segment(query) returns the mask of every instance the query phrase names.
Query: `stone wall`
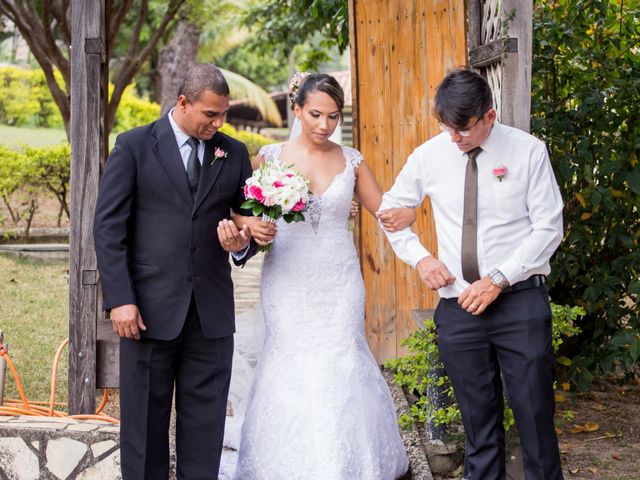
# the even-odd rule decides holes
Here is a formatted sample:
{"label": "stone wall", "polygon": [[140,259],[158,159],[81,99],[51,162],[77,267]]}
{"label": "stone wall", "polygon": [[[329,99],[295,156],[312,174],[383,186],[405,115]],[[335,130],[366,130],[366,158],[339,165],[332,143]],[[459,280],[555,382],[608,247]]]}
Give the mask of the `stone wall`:
{"label": "stone wall", "polygon": [[69,479],[90,480],[112,480],[121,479],[119,444],[119,427],[109,423],[90,420],[82,421],[60,417],[39,417],[27,416],[5,417],[0,416],[0,478],[12,480],[65,480]]}

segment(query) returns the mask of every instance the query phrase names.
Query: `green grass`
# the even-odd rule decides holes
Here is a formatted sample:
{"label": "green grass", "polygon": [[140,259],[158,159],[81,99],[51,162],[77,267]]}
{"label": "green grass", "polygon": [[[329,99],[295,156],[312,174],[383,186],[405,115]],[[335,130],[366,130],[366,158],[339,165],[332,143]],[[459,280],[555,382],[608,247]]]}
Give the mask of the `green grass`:
{"label": "green grass", "polygon": [[[9,343],[9,355],[20,376],[28,401],[49,401],[51,369],[56,350],[61,343],[68,335],[68,288],[66,276],[68,266],[67,261],[41,262],[0,254],[0,328],[5,334],[4,344]],[[58,365],[56,395],[56,401],[67,402],[67,375],[68,371],[67,350],[65,350]],[[5,398],[19,398],[15,382],[11,373],[7,367],[5,386]]]}
{"label": "green grass", "polygon": [[[68,140],[64,129],[16,127],[0,124],[0,145],[16,150],[19,150],[22,146],[27,145],[34,147],[43,147],[57,145]],[[109,138],[110,149],[114,147],[117,134],[112,133]]]}
{"label": "green grass", "polygon": [[0,145],[13,149],[18,149],[24,145],[28,145],[36,147],[41,147],[57,145],[67,140],[64,129],[34,128],[26,128],[9,126],[0,124]]}

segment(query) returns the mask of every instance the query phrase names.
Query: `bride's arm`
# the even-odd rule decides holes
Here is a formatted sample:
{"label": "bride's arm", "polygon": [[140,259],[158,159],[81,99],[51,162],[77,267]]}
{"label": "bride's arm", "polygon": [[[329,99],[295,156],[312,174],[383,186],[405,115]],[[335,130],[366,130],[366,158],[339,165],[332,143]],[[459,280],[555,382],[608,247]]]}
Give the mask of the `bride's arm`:
{"label": "bride's arm", "polygon": [[356,182],[355,191],[356,195],[364,207],[373,215],[377,217],[385,230],[392,232],[402,230],[412,225],[416,219],[416,212],[414,208],[396,208],[388,209],[382,212],[378,212],[382,199],[382,191],[375,178],[371,170],[364,160],[356,169]]}
{"label": "bride's arm", "polygon": [[[270,243],[273,239],[276,232],[276,226],[272,223],[263,222],[260,218],[253,216],[244,216],[233,211],[231,213],[231,218],[238,229],[242,229],[244,225],[249,226],[252,236],[258,245],[264,246]],[[258,153],[251,162],[252,168],[255,171],[264,161],[264,157]]]}

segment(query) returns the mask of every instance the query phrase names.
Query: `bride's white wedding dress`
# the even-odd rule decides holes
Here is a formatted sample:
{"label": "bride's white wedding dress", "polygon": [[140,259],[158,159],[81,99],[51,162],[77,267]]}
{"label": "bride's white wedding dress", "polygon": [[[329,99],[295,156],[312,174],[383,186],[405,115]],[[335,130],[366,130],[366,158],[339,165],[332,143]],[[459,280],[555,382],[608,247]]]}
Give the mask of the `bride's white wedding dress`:
{"label": "bride's white wedding dress", "polygon": [[[364,286],[348,220],[355,180],[354,171],[362,159],[358,151],[344,146],[345,167],[324,193],[313,196],[304,222],[288,224],[280,220],[272,249],[264,259],[261,299],[265,323],[265,340],[246,403],[246,415],[242,427],[238,463],[234,479],[240,480],[395,480],[408,470],[408,462],[400,434],[390,393],[364,337]],[[261,151],[262,156],[278,161],[282,144],[265,146]]]}

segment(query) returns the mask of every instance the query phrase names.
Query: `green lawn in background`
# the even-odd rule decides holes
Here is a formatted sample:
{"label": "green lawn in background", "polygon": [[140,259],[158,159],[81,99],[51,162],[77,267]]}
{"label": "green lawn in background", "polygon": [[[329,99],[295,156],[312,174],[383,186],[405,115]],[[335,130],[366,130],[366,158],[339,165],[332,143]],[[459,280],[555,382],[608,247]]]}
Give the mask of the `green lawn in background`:
{"label": "green lawn in background", "polygon": [[[0,145],[13,149],[19,150],[24,145],[29,145],[35,147],[43,147],[57,145],[68,140],[67,139],[64,129],[14,127],[0,124]],[[109,140],[110,148],[113,148],[117,134],[111,134]]]}
{"label": "green lawn in background", "polygon": [[[57,348],[68,335],[68,286],[66,277],[68,265],[67,261],[55,261],[41,262],[0,254],[0,328],[4,333],[4,343],[9,343],[9,355],[21,378],[28,401],[49,401],[51,368]],[[64,350],[57,372],[56,401],[67,402],[68,350]],[[6,368],[5,398],[19,398],[13,376]],[[65,410],[59,406],[56,410]]]}
{"label": "green lawn in background", "polygon": [[0,144],[9,148],[16,149],[20,149],[24,144],[36,147],[41,147],[57,145],[67,140],[64,129],[32,128],[15,127],[0,124]]}

